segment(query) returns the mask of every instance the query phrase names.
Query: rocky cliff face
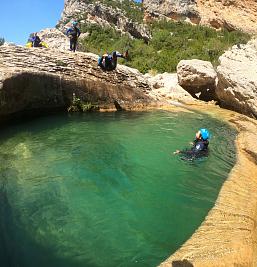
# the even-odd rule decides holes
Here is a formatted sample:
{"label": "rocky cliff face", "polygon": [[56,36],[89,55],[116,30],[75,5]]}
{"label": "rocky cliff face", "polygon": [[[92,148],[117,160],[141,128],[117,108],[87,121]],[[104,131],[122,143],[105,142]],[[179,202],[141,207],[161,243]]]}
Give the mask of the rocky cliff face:
{"label": "rocky cliff face", "polygon": [[[180,87],[177,80],[176,74],[164,74],[153,77],[141,74],[138,70],[127,67],[122,65],[118,65],[116,71],[106,72],[97,66],[97,56],[93,54],[80,52],[72,53],[64,50],[49,48],[50,49],[38,48],[26,48],[18,46],[7,46],[0,46],[0,121],[10,117],[25,113],[31,114],[38,111],[43,112],[58,109],[66,110],[71,105],[73,97],[73,93],[83,101],[95,104],[103,110],[114,110],[121,109],[130,110],[147,109],[153,107],[167,106],[178,101],[190,104],[197,101]],[[52,31],[47,30],[40,33],[51,36]]]}
{"label": "rocky cliff face", "polygon": [[182,19],[188,18],[193,23],[204,25],[208,25],[218,29],[223,28],[230,30],[239,29],[251,33],[257,33],[257,2],[254,0],[144,0],[143,3],[147,18],[153,13],[155,17],[159,14],[175,19]]}
{"label": "rocky cliff face", "polygon": [[[66,25],[73,19],[79,20],[81,24],[86,23],[97,23],[97,25],[114,27],[115,29],[121,32],[125,32],[136,38],[141,38],[147,40],[150,38],[150,32],[147,26],[140,23],[131,19],[127,14],[122,5],[122,1],[116,0],[103,2],[105,1],[75,0],[65,0],[65,6],[60,20],[58,26],[60,30],[64,31]],[[130,12],[135,12],[140,8],[136,6],[132,0],[128,0],[127,4],[131,1]]]}
{"label": "rocky cliff face", "polygon": [[199,15],[196,8],[196,1],[194,0],[143,0],[143,4],[144,10],[146,14],[146,17],[158,17],[159,15],[163,15],[173,19],[178,20],[184,18],[189,18],[193,21],[197,21],[196,22],[200,20]]}
{"label": "rocky cliff face", "polygon": [[0,46],[0,120],[16,114],[57,109],[66,109],[71,104],[73,92],[84,101],[97,104],[102,109],[106,108],[116,110],[117,104],[124,109],[135,109],[145,107],[152,104],[155,105],[156,101],[149,94],[151,87],[146,81],[143,75],[136,70],[123,66],[118,66],[117,70],[112,72],[105,72],[97,66],[97,56],[93,54],[78,53],[72,53],[51,49],[29,48],[31,49],[15,46]]}
{"label": "rocky cliff face", "polygon": [[222,28],[226,28],[229,30],[238,29],[246,32],[253,33],[257,33],[257,2],[254,0],[197,0],[197,9],[200,15],[201,19],[201,24],[205,24],[210,25],[217,29]]}

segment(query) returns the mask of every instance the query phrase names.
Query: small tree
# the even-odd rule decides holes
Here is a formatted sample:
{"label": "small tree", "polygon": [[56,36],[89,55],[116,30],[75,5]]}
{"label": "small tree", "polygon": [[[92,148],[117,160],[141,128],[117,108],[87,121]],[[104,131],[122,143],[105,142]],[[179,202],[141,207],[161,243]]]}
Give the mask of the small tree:
{"label": "small tree", "polygon": [[0,46],[4,44],[5,42],[4,38],[0,37]]}

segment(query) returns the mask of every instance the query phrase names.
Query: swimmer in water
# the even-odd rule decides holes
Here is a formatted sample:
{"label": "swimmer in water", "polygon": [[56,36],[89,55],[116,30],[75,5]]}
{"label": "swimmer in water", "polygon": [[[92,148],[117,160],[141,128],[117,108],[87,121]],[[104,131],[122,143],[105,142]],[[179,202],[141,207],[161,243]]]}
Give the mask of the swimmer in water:
{"label": "swimmer in water", "polygon": [[195,139],[192,144],[192,146],[190,149],[182,150],[177,150],[173,153],[175,154],[179,154],[183,155],[183,159],[188,159],[190,160],[204,156],[207,156],[208,154],[209,137],[210,135],[207,129],[200,129],[196,134]]}

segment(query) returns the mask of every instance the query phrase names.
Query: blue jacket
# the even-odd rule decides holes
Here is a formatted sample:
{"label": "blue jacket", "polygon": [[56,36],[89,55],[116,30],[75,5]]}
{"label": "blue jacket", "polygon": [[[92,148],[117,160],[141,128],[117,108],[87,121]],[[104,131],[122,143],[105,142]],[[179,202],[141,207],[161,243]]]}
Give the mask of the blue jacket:
{"label": "blue jacket", "polygon": [[79,29],[80,28],[75,27],[77,26],[73,26],[67,30],[66,33],[67,36],[71,35],[74,39],[75,38],[79,37],[81,33]]}

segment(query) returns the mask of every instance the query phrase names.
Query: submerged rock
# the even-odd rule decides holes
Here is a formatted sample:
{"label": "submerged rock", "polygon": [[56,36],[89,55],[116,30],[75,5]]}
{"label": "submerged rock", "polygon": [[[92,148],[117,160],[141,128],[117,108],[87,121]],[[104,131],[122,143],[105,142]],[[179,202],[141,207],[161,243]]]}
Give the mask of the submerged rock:
{"label": "submerged rock", "polygon": [[219,58],[220,64],[217,69],[218,79],[218,85],[216,91],[221,106],[228,108],[253,117],[257,118],[257,39],[251,41],[245,45],[236,45],[230,50],[226,52]]}

